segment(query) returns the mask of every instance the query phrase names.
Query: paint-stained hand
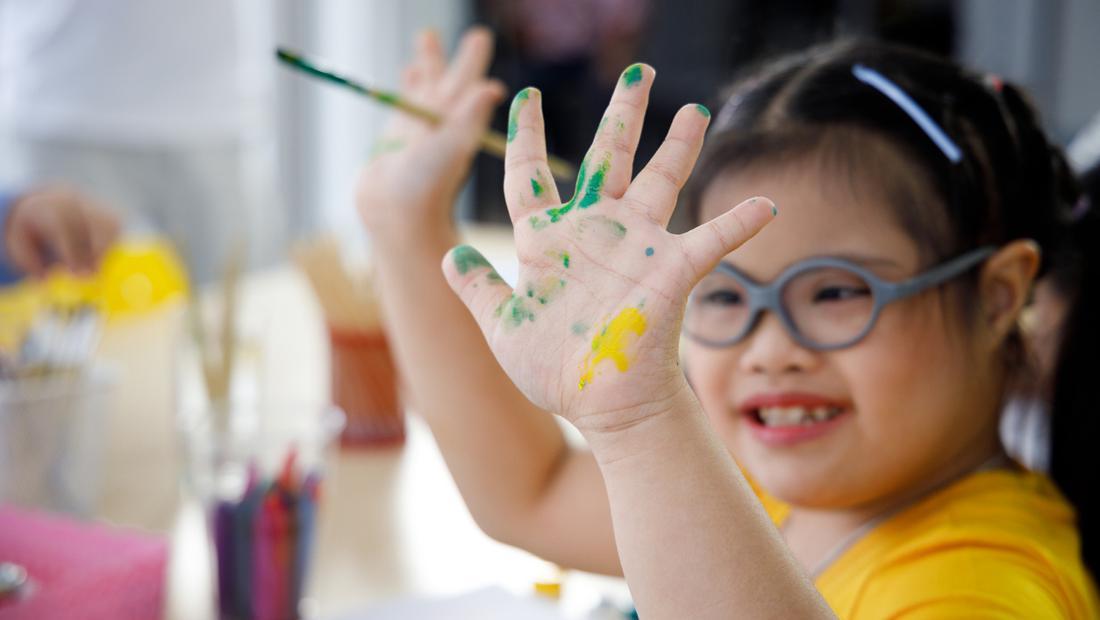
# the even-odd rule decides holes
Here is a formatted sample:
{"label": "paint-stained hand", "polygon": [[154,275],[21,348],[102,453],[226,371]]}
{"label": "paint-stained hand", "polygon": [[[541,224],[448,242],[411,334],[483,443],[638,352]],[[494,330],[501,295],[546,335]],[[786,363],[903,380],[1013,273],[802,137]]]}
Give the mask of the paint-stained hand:
{"label": "paint-stained hand", "polygon": [[501,83],[485,78],[492,56],[493,40],[486,28],[472,28],[464,35],[449,65],[435,32],[422,32],[417,38],[415,59],[404,69],[401,96],[410,102],[438,113],[444,121],[436,127],[396,111],[359,176],[356,205],[367,228],[380,242],[393,241],[402,245],[434,232],[450,231],[452,206],[478,149],[480,136],[487,130],[493,109],[502,99],[505,91]]}
{"label": "paint-stained hand", "polygon": [[692,287],[724,256],[760,230],[775,214],[774,204],[765,198],[751,199],[688,233],[676,236],[666,230],[679,193],[697,158],[710,115],[703,106],[687,105],[678,112],[664,142],[647,166],[632,181],[631,171],[654,73],[647,65],[632,65],[623,73],[593,143],[582,164],[573,197],[563,205],[551,180],[547,163],[540,94],[535,88],[522,91],[513,100],[510,116],[505,188],[520,264],[520,280],[513,291],[475,249],[464,245],[453,249],[442,264],[449,281],[479,323],[495,356],[516,385],[537,405],[572,420],[582,431],[604,431],[627,427],[668,407],[688,387],[678,364],[678,339],[685,301]]}
{"label": "paint-stained hand", "polygon": [[48,187],[29,192],[16,199],[5,222],[1,222],[8,260],[19,270],[31,276],[43,276],[52,266],[59,265],[78,275],[88,275],[94,272],[102,256],[119,232],[119,220],[115,214],[82,194],[66,188]]}

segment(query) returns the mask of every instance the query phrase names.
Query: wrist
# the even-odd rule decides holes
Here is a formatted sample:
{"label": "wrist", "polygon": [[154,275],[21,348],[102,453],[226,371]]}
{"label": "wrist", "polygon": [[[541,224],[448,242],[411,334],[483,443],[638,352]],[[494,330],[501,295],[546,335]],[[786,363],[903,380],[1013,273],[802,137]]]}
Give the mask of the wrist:
{"label": "wrist", "polygon": [[368,228],[373,255],[375,260],[380,262],[403,261],[413,257],[422,257],[434,260],[438,263],[449,249],[459,243],[459,238],[454,226],[448,223],[401,225]]}
{"label": "wrist", "polygon": [[700,404],[686,381],[682,378],[678,387],[669,397],[632,407],[630,411],[615,411],[615,418],[630,421],[611,425],[599,423],[600,416],[589,416],[578,427],[601,467],[638,458],[651,459],[654,454],[674,446],[678,449],[693,449],[698,447],[697,443],[707,436],[709,424]]}

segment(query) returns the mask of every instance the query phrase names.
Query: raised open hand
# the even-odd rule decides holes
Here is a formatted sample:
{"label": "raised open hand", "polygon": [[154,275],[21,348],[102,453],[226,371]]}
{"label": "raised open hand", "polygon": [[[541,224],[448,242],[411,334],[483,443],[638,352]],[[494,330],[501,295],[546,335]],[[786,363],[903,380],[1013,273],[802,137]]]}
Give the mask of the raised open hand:
{"label": "raised open hand", "polygon": [[624,72],[581,168],[573,198],[562,205],[547,166],[540,93],[532,87],[518,93],[512,103],[504,190],[515,233],[521,275],[515,290],[503,282],[482,256],[470,246],[455,247],[443,261],[447,279],[481,326],[492,352],[512,380],[534,404],[562,415],[584,430],[602,431],[627,426],[664,409],[687,385],[678,366],[678,339],[685,303],[691,289],[720,259],[760,230],[776,213],[771,201],[757,197],[681,236],[666,231],[678,195],[697,158],[710,115],[702,105],[687,105],[678,112],[664,142],[643,171],[631,181],[632,164],[655,71],[638,63]]}
{"label": "raised open hand", "polygon": [[383,239],[399,238],[401,243],[450,228],[451,207],[478,149],[479,139],[488,127],[492,111],[504,93],[502,84],[485,76],[492,57],[493,42],[491,34],[486,28],[471,28],[463,37],[452,60],[448,63],[437,35],[430,31],[421,32],[417,38],[415,56],[403,72],[401,96],[410,102],[441,115],[442,121],[437,127],[403,113],[395,112],[360,175],[357,200],[360,213],[369,231]]}

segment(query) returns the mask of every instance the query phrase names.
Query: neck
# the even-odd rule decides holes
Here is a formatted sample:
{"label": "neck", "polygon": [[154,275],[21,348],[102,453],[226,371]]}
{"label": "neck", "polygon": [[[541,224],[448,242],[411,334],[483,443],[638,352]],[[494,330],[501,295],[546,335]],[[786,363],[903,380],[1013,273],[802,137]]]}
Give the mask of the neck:
{"label": "neck", "polygon": [[783,527],[784,535],[795,554],[807,569],[812,570],[836,545],[861,527],[880,518],[887,518],[978,470],[995,465],[999,459],[1004,458],[1004,452],[999,440],[994,440],[982,450],[971,450],[950,460],[951,465],[940,469],[936,474],[898,493],[863,504],[843,509],[792,506]]}

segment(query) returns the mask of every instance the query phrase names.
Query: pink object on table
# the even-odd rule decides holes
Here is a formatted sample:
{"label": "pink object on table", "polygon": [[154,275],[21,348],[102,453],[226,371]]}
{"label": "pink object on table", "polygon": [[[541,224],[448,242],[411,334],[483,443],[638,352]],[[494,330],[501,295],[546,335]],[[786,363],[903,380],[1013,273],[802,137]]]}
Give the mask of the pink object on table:
{"label": "pink object on table", "polygon": [[0,599],[0,620],[36,620],[67,619],[100,620],[157,619],[163,616],[167,543],[164,537],[92,523],[78,521],[43,512],[31,511],[0,503],[0,561],[14,562],[24,566],[30,581],[22,595],[13,599]]}

